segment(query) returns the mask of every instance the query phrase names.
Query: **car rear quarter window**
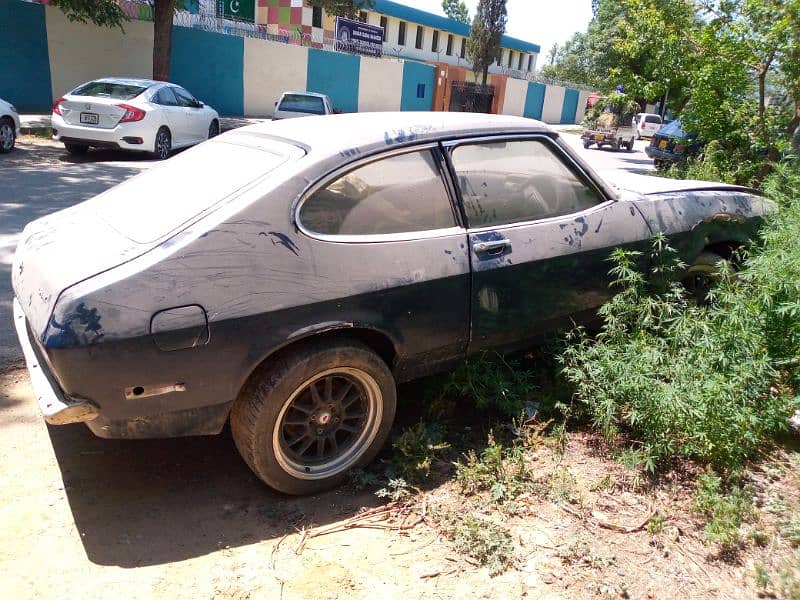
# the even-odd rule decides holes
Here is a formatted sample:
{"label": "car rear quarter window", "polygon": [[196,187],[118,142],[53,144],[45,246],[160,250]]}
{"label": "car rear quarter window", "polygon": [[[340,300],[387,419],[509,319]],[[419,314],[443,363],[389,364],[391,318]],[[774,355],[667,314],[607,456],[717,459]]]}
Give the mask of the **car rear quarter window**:
{"label": "car rear quarter window", "polygon": [[435,158],[431,151],[426,150],[391,156],[360,166],[314,192],[301,206],[299,214],[300,224],[310,232],[325,235],[377,235],[407,233],[448,228],[455,225],[453,210]]}
{"label": "car rear quarter window", "polygon": [[142,93],[148,87],[139,85],[99,81],[93,81],[78,87],[71,92],[72,95],[128,100],[132,99]]}
{"label": "car rear quarter window", "polygon": [[283,96],[277,110],[323,115],[325,111],[322,97],[295,94],[288,94]]}
{"label": "car rear quarter window", "polygon": [[580,178],[557,156],[546,143],[536,140],[517,140],[467,144],[455,146],[451,156],[468,221],[469,227],[484,227],[567,215],[582,211],[604,201],[599,193]]}

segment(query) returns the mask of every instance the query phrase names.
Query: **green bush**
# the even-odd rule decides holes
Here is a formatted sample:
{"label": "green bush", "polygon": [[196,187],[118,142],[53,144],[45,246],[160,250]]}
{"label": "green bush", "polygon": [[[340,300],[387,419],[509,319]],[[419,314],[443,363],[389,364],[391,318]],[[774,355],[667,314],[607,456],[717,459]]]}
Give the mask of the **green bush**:
{"label": "green bush", "polygon": [[430,425],[420,421],[417,424],[406,429],[396,437],[393,443],[394,452],[393,459],[393,464],[399,475],[405,480],[412,483],[419,483],[428,478],[432,463],[440,453],[450,447],[444,442],[441,429],[435,425]]}
{"label": "green bush", "polygon": [[611,441],[623,430],[636,442],[645,467],[652,471],[676,456],[690,457],[725,469],[735,467],[786,426],[786,418],[796,403],[787,392],[786,382],[795,382],[800,351],[800,219],[799,174],[795,163],[781,166],[767,182],[767,189],[785,208],[769,219],[763,242],[753,249],[742,270],[735,277],[724,271],[709,303],[697,306],[675,280],[684,268],[661,236],[654,240],[649,261],[655,266],[647,276],[634,268],[635,252],[614,251],[612,274],[619,292],[599,311],[604,323],[599,334],[593,338],[580,328],[568,334],[568,344],[560,356],[564,374],[575,389],[575,396],[594,424]]}

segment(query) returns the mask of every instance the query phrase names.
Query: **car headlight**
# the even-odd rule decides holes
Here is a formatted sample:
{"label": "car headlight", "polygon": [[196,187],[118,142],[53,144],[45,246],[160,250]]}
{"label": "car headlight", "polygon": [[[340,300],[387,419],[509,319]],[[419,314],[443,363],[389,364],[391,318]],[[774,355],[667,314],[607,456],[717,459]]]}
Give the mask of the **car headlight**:
{"label": "car headlight", "polygon": [[18,113],[18,112],[14,105],[9,105],[9,107],[10,111],[14,113]]}

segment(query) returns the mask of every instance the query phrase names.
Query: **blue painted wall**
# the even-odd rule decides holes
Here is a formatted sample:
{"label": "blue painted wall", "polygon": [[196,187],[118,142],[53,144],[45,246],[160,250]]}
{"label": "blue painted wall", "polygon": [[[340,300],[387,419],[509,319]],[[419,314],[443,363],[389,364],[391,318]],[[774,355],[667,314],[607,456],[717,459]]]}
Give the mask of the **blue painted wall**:
{"label": "blue painted wall", "polygon": [[49,113],[53,103],[46,26],[43,5],[20,2],[19,0],[0,0],[0,27],[3,31],[0,35],[0,97],[12,103],[20,112],[42,112]]}
{"label": "blue painted wall", "polygon": [[346,112],[357,112],[358,106],[360,66],[360,58],[354,55],[350,55],[309,48],[308,53],[307,76],[307,91],[327,94],[331,99],[334,107]]}
{"label": "blue painted wall", "polygon": [[[436,69],[434,66],[424,64],[411,61],[404,61],[401,99],[401,110],[406,111],[427,111],[432,109],[433,104],[434,84]],[[424,97],[420,98],[418,93],[420,84],[424,85]]]}
{"label": "blue painted wall", "polygon": [[200,100],[210,105],[222,115],[241,116],[244,111],[244,83],[243,72],[244,38],[236,36],[232,36],[180,27],[173,27],[170,80],[183,86]]}
{"label": "blue painted wall", "polygon": [[575,121],[579,97],[579,92],[578,90],[566,88],[562,108],[562,112],[560,122],[562,124],[573,124]]}
{"label": "blue painted wall", "polygon": [[528,118],[541,119],[542,115],[546,86],[540,83],[530,82],[529,81],[523,116]]}

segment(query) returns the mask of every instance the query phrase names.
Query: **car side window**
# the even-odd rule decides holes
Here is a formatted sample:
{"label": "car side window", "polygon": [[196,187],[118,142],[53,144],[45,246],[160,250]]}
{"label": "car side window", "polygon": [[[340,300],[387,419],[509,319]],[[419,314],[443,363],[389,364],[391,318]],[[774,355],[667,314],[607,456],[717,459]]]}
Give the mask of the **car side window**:
{"label": "car side window", "polygon": [[373,235],[415,232],[453,227],[456,219],[440,172],[438,162],[430,150],[405,153],[378,160],[356,168],[313,193],[302,205],[299,212],[300,224],[310,232],[326,235]]}
{"label": "car side window", "polygon": [[169,87],[165,87],[159,90],[153,100],[157,104],[165,106],[177,106],[178,104],[177,99],[172,91]]}
{"label": "car side window", "polygon": [[195,107],[196,101],[187,91],[182,88],[178,87],[173,87],[172,90],[175,94],[179,106],[186,107]]}
{"label": "car side window", "polygon": [[598,192],[584,183],[544,142],[536,140],[516,140],[465,144],[454,147],[451,157],[467,218],[470,227],[483,227],[569,215],[589,208],[604,201]]}

